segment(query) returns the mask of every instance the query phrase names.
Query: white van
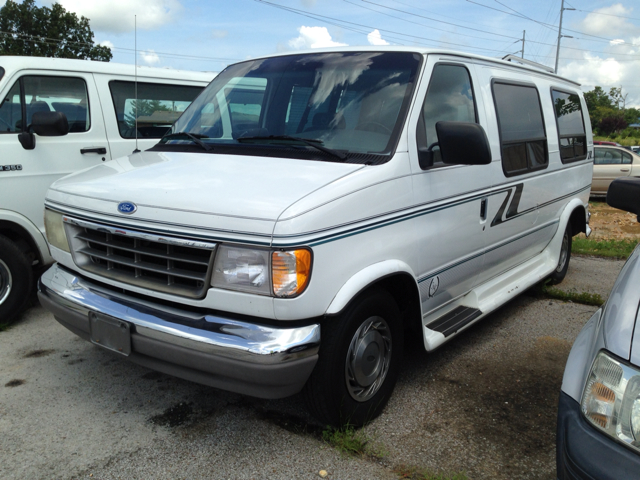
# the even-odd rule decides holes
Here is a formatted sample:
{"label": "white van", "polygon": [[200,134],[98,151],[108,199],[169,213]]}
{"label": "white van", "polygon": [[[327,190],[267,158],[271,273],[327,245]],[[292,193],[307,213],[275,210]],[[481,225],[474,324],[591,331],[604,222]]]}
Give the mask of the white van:
{"label": "white van", "polygon": [[136,105],[137,113],[138,148],[145,149],[154,145],[192,101],[213,78],[214,73],[190,72],[156,68],[138,68],[137,103],[135,93],[134,66],[101,62],[52,58],[0,56],[0,323],[9,321],[19,313],[26,301],[35,276],[33,272],[53,262],[44,238],[43,206],[46,190],[53,181],[68,174],[133,152],[135,148]]}
{"label": "white van", "polygon": [[593,154],[591,127],[579,85],[539,68],[474,55],[407,47],[325,49],[256,59],[232,65],[218,75],[172,127],[172,133],[153,148],[59,180],[49,189],[46,199],[47,234],[56,264],[41,277],[38,296],[59,322],[79,336],[147,367],[219,388],[265,398],[287,397],[304,389],[311,411],[324,423],[360,425],[379,414],[390,396],[401,365],[405,331],[423,337],[425,350],[433,350],[545,277],[559,283],[568,269],[572,235],[590,230],[587,225]]}

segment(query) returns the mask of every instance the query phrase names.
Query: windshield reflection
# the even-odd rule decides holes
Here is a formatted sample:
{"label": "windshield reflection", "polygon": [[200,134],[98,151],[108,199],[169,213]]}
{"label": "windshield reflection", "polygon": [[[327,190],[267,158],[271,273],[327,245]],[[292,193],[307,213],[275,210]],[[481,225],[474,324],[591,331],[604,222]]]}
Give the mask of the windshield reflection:
{"label": "windshield reflection", "polygon": [[[323,153],[294,137],[315,141],[326,149],[347,153],[389,154],[394,148],[404,120],[421,60],[420,55],[407,52],[338,52],[282,56],[245,62],[231,66],[216,77],[173,126],[172,133],[185,132],[196,136],[207,144],[220,147],[234,147],[227,153],[245,153],[241,149],[263,147],[285,146],[288,152],[299,152],[301,158]],[[185,144],[190,142],[188,137],[175,136],[161,140],[162,145]]]}

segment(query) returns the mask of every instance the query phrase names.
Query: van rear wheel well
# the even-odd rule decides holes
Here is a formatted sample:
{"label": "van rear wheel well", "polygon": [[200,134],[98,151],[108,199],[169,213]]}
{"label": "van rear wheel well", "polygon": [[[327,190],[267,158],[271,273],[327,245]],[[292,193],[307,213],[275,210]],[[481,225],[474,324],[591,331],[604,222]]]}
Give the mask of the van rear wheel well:
{"label": "van rear wheel well", "polygon": [[577,207],[572,211],[569,221],[571,227],[572,237],[580,233],[586,233],[586,215],[584,207]]}

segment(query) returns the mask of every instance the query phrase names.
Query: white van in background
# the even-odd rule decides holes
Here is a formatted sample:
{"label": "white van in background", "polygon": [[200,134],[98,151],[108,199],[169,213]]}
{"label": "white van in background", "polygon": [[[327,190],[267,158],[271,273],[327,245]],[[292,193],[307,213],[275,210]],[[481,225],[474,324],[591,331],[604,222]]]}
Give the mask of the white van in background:
{"label": "white van in background", "polygon": [[[0,56],[0,323],[9,321],[17,315],[25,304],[35,276],[33,271],[52,262],[44,236],[43,207],[46,190],[53,181],[68,174],[132,153],[135,148],[136,103],[133,65],[53,58]],[[142,150],[153,146],[216,74],[143,67],[138,69],[137,104],[138,126],[138,148]]]}

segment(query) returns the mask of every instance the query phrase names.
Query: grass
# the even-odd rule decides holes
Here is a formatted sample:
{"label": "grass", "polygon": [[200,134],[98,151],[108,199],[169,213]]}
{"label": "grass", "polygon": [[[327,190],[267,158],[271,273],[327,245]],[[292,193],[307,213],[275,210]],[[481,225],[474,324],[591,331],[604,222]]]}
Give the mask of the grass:
{"label": "grass", "polygon": [[639,241],[638,239],[606,240],[600,240],[581,237],[574,237],[572,244],[572,253],[586,255],[591,255],[603,257],[625,259],[632,253]]}
{"label": "grass", "polygon": [[603,305],[604,301],[601,295],[587,292],[565,292],[552,286],[542,285],[540,290],[545,297],[564,301],[568,301],[588,305],[599,306]]}
{"label": "grass", "polygon": [[0,323],[0,332],[2,332],[8,330],[10,328],[10,324],[6,323]]}
{"label": "grass", "polygon": [[463,473],[445,474],[447,473],[434,473],[427,469],[422,469],[417,467],[407,466],[401,466],[394,469],[394,473],[396,473],[400,479],[419,480],[468,480],[468,477]]}
{"label": "grass", "polygon": [[356,428],[350,425],[338,429],[327,427],[322,433],[322,437],[325,442],[345,454],[356,456],[368,456],[376,459],[380,459],[384,457],[386,453],[383,447],[375,442],[368,436],[364,430]]}

